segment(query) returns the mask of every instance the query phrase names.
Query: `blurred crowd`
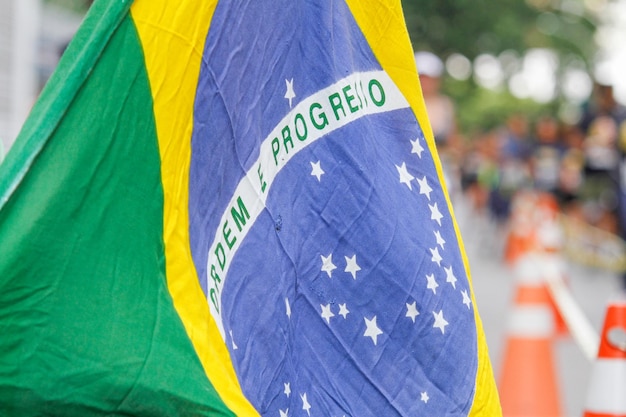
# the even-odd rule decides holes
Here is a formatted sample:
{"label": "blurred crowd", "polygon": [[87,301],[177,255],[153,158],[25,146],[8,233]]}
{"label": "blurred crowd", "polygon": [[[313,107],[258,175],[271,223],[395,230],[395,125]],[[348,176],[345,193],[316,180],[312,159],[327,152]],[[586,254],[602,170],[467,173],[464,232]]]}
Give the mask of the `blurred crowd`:
{"label": "blurred crowd", "polygon": [[497,221],[507,220],[511,198],[517,190],[529,188],[554,194],[563,213],[577,218],[601,229],[618,234],[620,230],[620,203],[623,185],[620,174],[626,149],[625,109],[613,100],[610,87],[597,86],[598,105],[588,106],[580,122],[574,125],[564,124],[552,115],[543,115],[532,121],[522,114],[510,115],[505,125],[484,134],[453,149],[442,150],[456,167],[462,190],[468,193],[477,208],[483,208]]}
{"label": "blurred crowd", "polygon": [[417,52],[416,60],[426,106],[451,195],[461,194],[469,199],[474,209],[487,215],[496,222],[505,222],[509,217],[512,199],[517,191],[532,189],[552,194],[558,202],[561,212],[593,226],[622,237],[626,237],[626,108],[616,101],[611,86],[596,85],[591,98],[582,109],[582,116],[576,124],[567,124],[551,114],[544,114],[533,119],[522,113],[511,114],[503,125],[470,138],[457,131],[454,104],[440,91],[439,84],[444,68],[442,63],[435,55],[425,52]]}

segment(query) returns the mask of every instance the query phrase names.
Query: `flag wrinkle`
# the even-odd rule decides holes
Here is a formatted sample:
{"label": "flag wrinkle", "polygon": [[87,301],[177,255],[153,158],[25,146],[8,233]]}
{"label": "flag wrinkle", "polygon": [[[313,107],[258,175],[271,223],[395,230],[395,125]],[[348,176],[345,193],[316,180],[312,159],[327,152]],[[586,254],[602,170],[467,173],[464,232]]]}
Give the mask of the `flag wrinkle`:
{"label": "flag wrinkle", "polygon": [[[92,160],[93,165],[89,171],[89,175],[82,179],[82,183],[84,187],[82,194],[82,199],[76,206],[76,213],[90,198],[92,193],[99,193],[104,191],[102,190],[94,189],[89,187],[89,184],[94,184],[97,177],[106,171],[109,177],[111,176],[112,169],[106,169],[108,162],[109,155],[112,153],[111,150],[116,144],[116,139],[120,137],[119,133],[120,127],[119,117],[125,110],[125,105],[129,95],[124,96],[125,101],[118,106],[115,115],[116,117],[115,122],[110,125],[113,130],[109,133],[103,133],[102,137],[103,141],[106,145],[105,151]],[[103,216],[107,210],[103,209],[99,211]],[[113,186],[117,184],[106,184],[109,186]]]}
{"label": "flag wrinkle", "polygon": [[[447,411],[453,415],[454,415],[458,413],[463,413],[464,408],[459,407],[459,405],[457,401],[457,398],[451,396],[437,383],[431,380],[431,385],[437,389],[441,395],[448,398],[449,400],[449,404],[453,404],[453,408]],[[466,405],[470,405],[466,402],[465,403]],[[473,397],[473,393],[472,391],[472,395]]]}
{"label": "flag wrinkle", "polygon": [[[354,364],[355,364],[365,378],[370,381],[371,387],[375,389],[387,402],[399,416],[403,415],[401,411],[396,408],[392,401],[388,396],[386,391],[380,386],[383,384],[376,383],[372,380],[371,375],[365,372],[363,368],[358,366],[359,364],[355,362],[353,357],[348,353],[348,359]],[[341,394],[342,390],[338,381],[336,383],[331,377],[326,379],[331,381],[331,385],[334,391],[324,389],[324,391],[332,393],[329,397],[335,399],[340,398],[345,402],[346,398]],[[323,356],[316,355],[320,367],[316,368],[316,371],[323,368],[327,374],[331,374],[336,373],[336,369],[328,369],[324,364],[325,362]],[[363,399],[363,405],[370,409],[372,415],[376,415],[375,408],[370,406],[371,398]],[[319,387],[324,385],[320,383],[312,385]]]}
{"label": "flag wrinkle", "polygon": [[[133,15],[133,20],[137,23],[145,26],[149,26],[155,34],[163,35],[162,31],[163,32],[170,36],[169,37],[178,39],[186,46],[190,52],[196,55],[196,57],[201,57],[201,60],[204,62],[206,58],[204,56],[203,51],[198,48],[194,40],[183,34],[178,31],[170,29],[171,25],[163,25],[156,23],[152,20],[144,19],[141,16]],[[188,61],[185,65],[189,65]]]}
{"label": "flag wrinkle", "polygon": [[[297,294],[300,279],[299,278],[300,274],[298,272],[297,263],[291,254],[287,249],[285,244],[284,239],[281,235],[280,231],[275,232],[277,242],[279,243],[281,252],[286,256],[289,261],[291,267],[288,274],[282,273],[288,277],[293,277],[293,288]],[[271,211],[267,207],[266,210],[272,219],[272,223],[276,224],[276,219],[280,218],[282,219],[280,215],[276,216],[276,217],[272,215]],[[282,225],[281,230],[282,232]]]}
{"label": "flag wrinkle", "polygon": [[[341,337],[338,337],[335,331],[331,331],[336,340],[341,346],[343,351],[345,352],[344,359],[352,363],[361,374],[382,397],[386,399],[389,405],[396,411],[399,416],[403,415],[402,410],[397,409],[390,397],[389,393],[383,388],[381,383],[375,383],[377,379],[373,377],[372,370],[379,364],[380,356],[374,366],[370,366],[360,363],[355,355],[351,354],[353,348],[347,345]],[[324,369],[327,375],[336,373],[338,369],[332,369],[327,366],[323,355],[319,354],[314,343],[309,337],[305,337],[304,339],[317,359],[318,367],[315,369]],[[330,381],[333,386],[336,390],[336,395],[331,396],[332,399],[338,397],[343,398],[341,393],[343,390],[339,389],[338,384],[333,378],[327,377],[325,381]],[[310,307],[317,313],[318,309],[307,297]],[[301,295],[306,297],[306,293]],[[365,404],[369,403],[365,400]]]}
{"label": "flag wrinkle", "polygon": [[[441,384],[441,380],[434,379],[428,376],[429,380],[434,387],[438,390],[441,395],[446,397],[449,399],[449,403],[454,405],[456,412],[460,412],[466,408],[459,407],[459,397],[450,395]],[[470,402],[464,399],[463,404],[467,405],[471,404],[471,399],[474,395],[475,389],[468,393]],[[435,362],[439,362],[436,359]]]}
{"label": "flag wrinkle", "polygon": [[161,302],[159,301],[153,306],[155,314],[151,329],[152,333],[151,335],[148,350],[144,355],[141,361],[141,363],[135,374],[134,381],[130,383],[126,392],[118,401],[117,409],[121,409],[122,405],[126,403],[132,393],[139,384],[140,379],[144,376],[144,372],[153,352],[155,340],[158,340],[157,333],[157,325],[161,314]]}

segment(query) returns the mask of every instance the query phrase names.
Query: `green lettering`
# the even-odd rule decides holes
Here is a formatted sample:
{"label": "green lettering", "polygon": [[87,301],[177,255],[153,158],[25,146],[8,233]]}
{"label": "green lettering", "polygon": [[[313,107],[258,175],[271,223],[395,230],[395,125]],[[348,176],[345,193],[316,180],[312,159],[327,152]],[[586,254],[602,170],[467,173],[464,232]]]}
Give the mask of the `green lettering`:
{"label": "green lettering", "polygon": [[283,144],[287,153],[289,152],[289,150],[286,144],[290,144],[292,149],[294,148],[293,144],[290,131],[289,126],[285,126],[282,130],[281,133],[282,131]]}
{"label": "green lettering", "polygon": [[213,304],[218,314],[220,314],[220,313],[217,300],[217,295],[216,290],[212,288],[210,291],[210,297]]}
{"label": "green lettering", "polygon": [[234,208],[235,207],[231,208],[231,214],[236,223],[237,227],[240,232],[242,231],[242,227],[245,226],[247,219],[250,219],[250,216],[241,198],[242,197],[238,197],[237,201],[239,212]]}
{"label": "green lettering", "polygon": [[211,265],[210,275],[214,282],[215,286],[215,288],[219,288],[219,284],[221,283],[221,280],[219,276],[216,271],[215,265]]}
{"label": "green lettering", "polygon": [[221,243],[222,242],[218,243],[214,252],[216,256],[221,270],[223,271],[226,263],[226,258],[224,249]]}
{"label": "green lettering", "polygon": [[[380,107],[385,104],[385,93],[383,88],[379,81],[375,79],[371,79],[369,83],[368,88],[369,94],[374,104],[378,107]],[[379,98],[377,99],[374,95],[373,89],[375,86],[378,91]]]}
{"label": "green lettering", "polygon": [[311,104],[309,113],[310,119],[312,123],[316,129],[320,130],[329,124],[328,120],[324,112],[321,111],[314,115],[314,109],[322,109],[321,104],[315,102]]}
{"label": "green lettering", "polygon": [[341,119],[339,117],[338,110],[341,110],[343,113],[344,118],[346,114],[346,113],[343,107],[343,104],[340,96],[339,93],[334,93],[329,96],[329,101],[332,109],[337,120]]}
{"label": "green lettering", "polygon": [[273,156],[274,158],[275,164],[278,165],[277,156],[280,150],[280,145],[279,141],[277,137],[273,138],[273,139],[271,143]]}
{"label": "green lettering", "polygon": [[261,165],[259,164],[257,172],[258,172],[259,179],[261,184],[261,190],[264,194],[267,184],[263,178],[263,174],[261,171]]}
{"label": "green lettering", "polygon": [[[308,133],[308,128],[302,114],[298,113],[297,115],[296,113],[294,124],[297,138],[301,141],[305,141],[307,139]],[[300,120],[300,126],[302,127],[303,133],[300,133],[300,131],[298,123]]]}
{"label": "green lettering", "polygon": [[237,239],[234,236],[232,240],[229,240],[230,235],[232,231],[228,226],[228,221],[225,221],[225,222],[223,226],[223,236],[229,249],[232,249]]}
{"label": "green lettering", "polygon": [[356,106],[352,106],[352,101],[354,101],[355,97],[354,95],[349,94],[349,92],[352,88],[352,86],[348,85],[342,89],[345,99],[349,109],[350,109],[351,113],[355,113],[359,108]]}

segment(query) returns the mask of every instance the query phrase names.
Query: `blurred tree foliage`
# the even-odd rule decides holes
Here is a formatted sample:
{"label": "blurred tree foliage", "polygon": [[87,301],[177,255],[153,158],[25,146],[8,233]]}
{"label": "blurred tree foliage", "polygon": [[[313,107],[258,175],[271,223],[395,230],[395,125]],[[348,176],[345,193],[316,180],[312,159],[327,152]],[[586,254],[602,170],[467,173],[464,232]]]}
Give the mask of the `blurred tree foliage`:
{"label": "blurred tree foliage", "polygon": [[[414,50],[428,50],[445,59],[454,53],[462,54],[472,61],[478,56],[485,53],[497,56],[503,52],[512,52],[521,57],[530,48],[549,48],[559,56],[559,68],[556,76],[562,75],[566,68],[573,63],[591,73],[591,67],[596,49],[594,35],[597,25],[597,17],[585,8],[583,0],[456,0],[452,1],[424,0],[402,0],[408,30]],[[459,123],[464,130],[487,129],[503,121],[507,114],[515,110],[523,110],[532,115],[547,111],[555,112],[563,98],[558,96],[554,103],[541,104],[526,100],[519,100],[503,89],[499,91],[481,89],[471,77],[466,82],[445,78],[443,86],[444,91],[455,99],[459,110]]]}
{"label": "blurred tree foliage", "polygon": [[530,121],[538,119],[541,115],[548,114],[555,115],[558,111],[558,106],[556,102],[548,103],[539,103],[530,99],[521,99],[517,98],[505,90],[495,91],[479,87],[473,82],[464,82],[446,78],[443,89],[457,104],[457,121],[462,132],[470,139],[473,135],[502,126],[509,115],[517,113],[525,114]]}
{"label": "blurred tree foliage", "polygon": [[414,49],[430,50],[444,57],[454,52],[462,54],[471,59],[482,53],[498,54],[506,50],[513,50],[520,53],[532,47],[548,47],[561,52],[574,54],[587,61],[594,52],[593,36],[596,25],[595,18],[585,10],[582,0],[553,1],[543,0],[526,1],[522,0],[456,0],[452,1],[424,0],[402,0],[407,25]]}
{"label": "blurred tree foliage", "polygon": [[53,4],[74,11],[78,13],[86,13],[86,12],[93,2],[93,0],[44,0],[44,3]]}
{"label": "blurred tree foliage", "polygon": [[[574,63],[591,73],[591,66],[596,48],[594,37],[597,24],[597,18],[584,7],[584,0],[401,0],[409,33],[414,50],[427,50],[435,53],[444,60],[453,53],[461,54],[471,60],[482,54],[488,53],[497,56],[503,52],[513,52],[520,57],[530,48],[550,48],[558,54],[560,66],[559,73],[563,73],[569,64]],[[499,124],[513,111],[523,111],[531,116],[544,112],[556,112],[563,97],[557,98],[554,103],[541,104],[528,100],[517,99],[505,89],[487,90],[479,86],[472,77],[462,82],[446,76],[443,81],[443,90],[457,102],[460,127],[466,132],[489,129]],[[86,12],[94,0],[44,0],[44,2],[58,5],[80,13]]]}

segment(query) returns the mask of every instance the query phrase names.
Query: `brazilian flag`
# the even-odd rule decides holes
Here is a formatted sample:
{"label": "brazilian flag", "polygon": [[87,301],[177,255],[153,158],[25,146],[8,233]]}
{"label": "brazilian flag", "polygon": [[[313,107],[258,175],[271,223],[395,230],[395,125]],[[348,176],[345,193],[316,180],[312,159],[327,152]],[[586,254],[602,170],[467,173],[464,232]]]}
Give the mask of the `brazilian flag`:
{"label": "brazilian flag", "polygon": [[96,0],[0,168],[0,416],[398,416],[433,415],[494,417],[501,414],[463,246],[452,211],[426,113],[399,0],[258,0]]}

